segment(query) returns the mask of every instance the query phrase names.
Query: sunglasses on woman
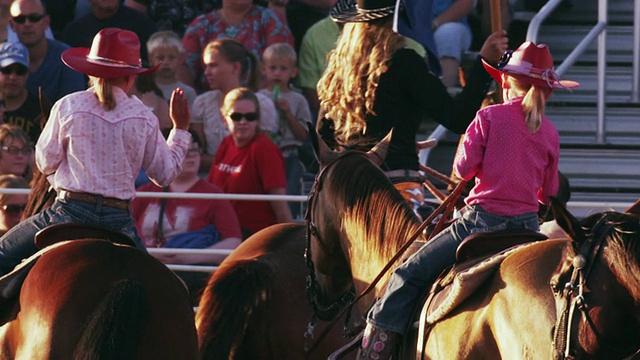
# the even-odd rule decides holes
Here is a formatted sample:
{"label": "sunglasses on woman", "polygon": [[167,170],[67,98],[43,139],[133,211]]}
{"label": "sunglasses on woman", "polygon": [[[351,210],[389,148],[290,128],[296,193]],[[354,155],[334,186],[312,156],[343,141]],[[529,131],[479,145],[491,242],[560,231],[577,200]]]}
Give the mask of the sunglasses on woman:
{"label": "sunglasses on woman", "polygon": [[229,116],[233,122],[238,122],[244,118],[245,119],[250,122],[256,121],[259,117],[257,113],[255,112],[244,113],[236,112],[232,112],[234,113],[229,114]]}
{"label": "sunglasses on woman", "polygon": [[8,205],[3,205],[1,208],[5,214],[12,216],[19,216],[25,210],[26,206],[27,205],[11,204],[6,204]]}

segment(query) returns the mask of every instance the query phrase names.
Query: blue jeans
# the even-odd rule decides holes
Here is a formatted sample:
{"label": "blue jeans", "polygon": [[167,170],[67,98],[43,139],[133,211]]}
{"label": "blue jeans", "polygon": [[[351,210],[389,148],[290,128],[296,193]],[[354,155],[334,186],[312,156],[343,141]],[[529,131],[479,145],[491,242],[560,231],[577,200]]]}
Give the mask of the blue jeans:
{"label": "blue jeans", "polygon": [[379,328],[386,330],[404,334],[411,320],[414,308],[422,295],[442,271],[455,263],[455,254],[459,245],[464,238],[473,233],[509,229],[527,229],[538,231],[538,221],[536,213],[528,213],[516,216],[499,216],[487,212],[477,205],[466,206],[466,211],[462,218],[457,219],[451,226],[441,232],[424,245],[395,270],[390,279],[386,292],[382,298],[377,301],[368,313],[367,322]]}
{"label": "blue jeans", "polygon": [[105,206],[100,202],[93,204],[78,201],[57,199],[52,206],[28,218],[12,228],[0,238],[0,276],[9,272],[24,259],[36,253],[39,249],[35,246],[34,237],[38,231],[50,225],[64,223],[76,223],[99,226],[122,232],[133,239],[137,247],[146,251],[138,235],[129,211]]}

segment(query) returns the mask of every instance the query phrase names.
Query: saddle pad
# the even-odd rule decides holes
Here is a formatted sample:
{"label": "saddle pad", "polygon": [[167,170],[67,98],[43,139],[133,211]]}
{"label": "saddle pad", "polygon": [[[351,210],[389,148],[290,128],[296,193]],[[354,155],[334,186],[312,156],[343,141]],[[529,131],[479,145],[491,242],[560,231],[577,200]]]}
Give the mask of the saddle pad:
{"label": "saddle pad", "polygon": [[497,254],[490,256],[483,260],[467,268],[455,268],[450,271],[454,272],[451,283],[432,296],[432,301],[428,304],[429,308],[427,311],[426,324],[431,325],[443,318],[460,304],[488,279],[506,257],[515,251],[535,243],[530,243],[513,246]]}

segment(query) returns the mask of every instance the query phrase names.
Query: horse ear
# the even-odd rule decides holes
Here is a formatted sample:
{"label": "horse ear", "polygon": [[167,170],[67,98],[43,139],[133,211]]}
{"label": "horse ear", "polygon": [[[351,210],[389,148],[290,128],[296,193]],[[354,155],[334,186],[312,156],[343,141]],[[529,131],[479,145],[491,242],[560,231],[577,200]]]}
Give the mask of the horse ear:
{"label": "horse ear", "polygon": [[554,197],[551,197],[551,205],[553,213],[555,219],[558,224],[569,238],[575,240],[584,238],[584,233],[580,224],[578,220],[569,212],[561,201]]}
{"label": "horse ear", "polygon": [[367,152],[367,156],[368,156],[370,160],[379,166],[384,162],[389,146],[393,132],[392,128],[387,135],[370,150]]}
{"label": "horse ear", "polygon": [[316,158],[321,165],[326,164],[336,157],[337,153],[331,150],[327,144],[324,141],[320,135],[319,137],[315,128],[311,122],[307,122],[307,125],[309,132],[312,145]]}

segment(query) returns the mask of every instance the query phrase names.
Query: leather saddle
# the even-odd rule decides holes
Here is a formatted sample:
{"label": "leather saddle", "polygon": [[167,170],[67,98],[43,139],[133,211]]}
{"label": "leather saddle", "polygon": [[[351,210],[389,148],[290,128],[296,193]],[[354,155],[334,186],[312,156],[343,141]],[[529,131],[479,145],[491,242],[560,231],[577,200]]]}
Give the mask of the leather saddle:
{"label": "leather saddle", "polygon": [[57,224],[49,226],[39,231],[34,238],[36,245],[40,250],[35,254],[21,262],[14,270],[0,278],[0,326],[16,317],[19,306],[18,299],[21,287],[30,270],[42,255],[55,247],[62,246],[67,242],[71,240],[86,239],[96,239],[109,241],[121,245],[135,247],[134,241],[126,235],[117,231],[97,226],[71,223],[66,224]]}
{"label": "leather saddle", "polygon": [[545,235],[531,230],[517,229],[507,229],[498,231],[475,233],[464,239],[457,249],[456,257],[457,261],[455,265],[444,271],[437,279],[428,294],[418,320],[419,335],[417,351],[420,352],[426,342],[430,327],[438,321],[445,317],[484,284],[495,272],[505,258],[513,252],[531,243],[548,239]]}
{"label": "leather saddle", "polygon": [[107,240],[114,243],[124,245],[135,247],[133,239],[121,232],[98,226],[72,223],[62,223],[48,226],[37,233],[34,240],[38,248],[42,249],[46,247],[59,242],[68,240],[87,239],[100,239]]}

